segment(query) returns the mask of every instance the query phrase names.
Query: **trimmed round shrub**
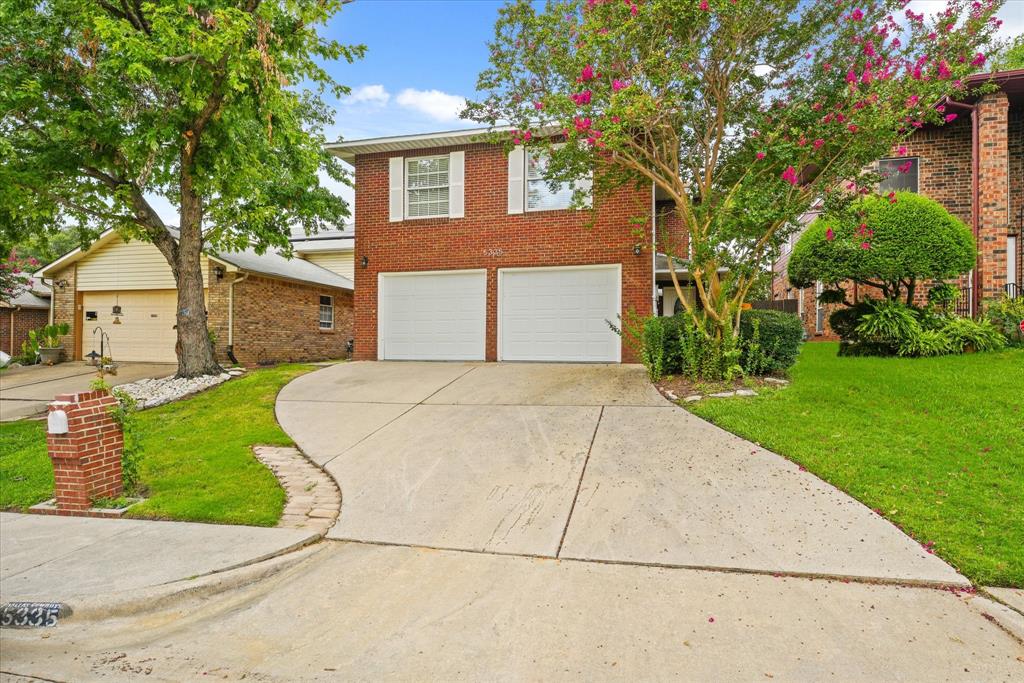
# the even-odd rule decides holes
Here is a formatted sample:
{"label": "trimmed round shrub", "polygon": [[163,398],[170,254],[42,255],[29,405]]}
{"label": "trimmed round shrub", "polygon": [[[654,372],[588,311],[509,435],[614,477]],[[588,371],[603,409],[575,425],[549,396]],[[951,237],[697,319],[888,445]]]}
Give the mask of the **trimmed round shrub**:
{"label": "trimmed round shrub", "polygon": [[900,296],[899,283],[949,279],[967,272],[973,267],[976,255],[973,237],[968,227],[933,199],[910,192],[898,192],[894,203],[885,197],[873,195],[855,201],[836,215],[824,215],[815,220],[801,236],[789,258],[787,269],[790,281],[796,287],[812,287],[816,281],[832,284],[848,280],[871,285],[885,285],[892,297]]}
{"label": "trimmed round shrub", "polygon": [[[748,309],[741,312],[740,327],[740,336],[744,352],[740,363],[748,374],[761,374],[787,370],[796,362],[804,335],[804,329],[799,317],[793,314],[774,310]],[[754,353],[751,345],[756,342],[760,349]],[[763,356],[764,360],[755,359],[755,353]],[[755,326],[757,331],[755,338]]]}

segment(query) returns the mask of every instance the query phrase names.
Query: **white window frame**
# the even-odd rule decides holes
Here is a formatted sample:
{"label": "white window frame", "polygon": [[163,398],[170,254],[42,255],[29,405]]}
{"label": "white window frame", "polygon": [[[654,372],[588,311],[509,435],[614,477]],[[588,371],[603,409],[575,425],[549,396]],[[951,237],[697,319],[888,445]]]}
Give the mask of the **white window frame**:
{"label": "white window frame", "polygon": [[[334,307],[333,296],[329,295],[319,295],[318,329],[324,331],[329,331],[334,329]],[[325,310],[329,315],[329,320],[325,320]],[[324,299],[328,300],[329,304],[324,304]],[[330,323],[325,328],[325,322]]]}
{"label": "white window frame", "polygon": [[824,334],[825,328],[824,306],[819,299],[824,290],[824,284],[820,281],[815,282],[815,330],[817,334]]}
{"label": "white window frame", "polygon": [[[413,220],[439,218],[446,218],[450,216],[451,206],[451,166],[450,155],[446,154],[412,157],[404,157],[403,162],[403,210],[405,220]],[[427,160],[443,160],[448,164],[446,172],[447,176],[445,184],[432,186],[411,188],[409,184],[409,163]],[[448,189],[447,207],[445,213],[411,216],[409,211],[410,201],[410,191],[417,190],[442,189]]]}
{"label": "white window frame", "polygon": [[[547,178],[530,178],[530,167],[531,157],[536,158],[543,156],[550,159],[550,155],[540,150],[533,150],[525,147],[524,152],[523,187],[523,207],[525,212],[560,211],[571,209],[575,188],[572,182],[559,183],[570,190],[568,203],[564,206],[546,206],[531,208],[529,204],[531,183],[541,183],[548,196],[552,196]],[[555,150],[563,145],[554,145]]]}

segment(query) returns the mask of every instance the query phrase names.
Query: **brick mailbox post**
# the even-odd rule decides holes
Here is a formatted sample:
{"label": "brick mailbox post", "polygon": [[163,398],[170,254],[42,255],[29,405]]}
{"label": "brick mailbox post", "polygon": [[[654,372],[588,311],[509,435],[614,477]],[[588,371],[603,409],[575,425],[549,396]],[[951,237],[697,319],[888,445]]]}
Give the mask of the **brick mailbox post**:
{"label": "brick mailbox post", "polygon": [[[90,510],[95,499],[119,497],[123,491],[121,460],[124,442],[122,429],[109,413],[119,403],[116,398],[104,391],[89,391],[75,394],[57,395],[49,407],[47,446],[54,467],[56,504],[58,511],[79,512]],[[60,416],[59,410],[66,414],[66,426]]]}

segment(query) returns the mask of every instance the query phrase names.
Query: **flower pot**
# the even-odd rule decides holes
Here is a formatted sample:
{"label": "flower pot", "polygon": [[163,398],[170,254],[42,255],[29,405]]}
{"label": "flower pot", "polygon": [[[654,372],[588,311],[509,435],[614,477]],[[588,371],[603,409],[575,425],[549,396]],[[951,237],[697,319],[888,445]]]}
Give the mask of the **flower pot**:
{"label": "flower pot", "polygon": [[63,349],[63,347],[47,348],[40,347],[39,350],[40,357],[43,364],[49,365],[53,365],[60,362]]}

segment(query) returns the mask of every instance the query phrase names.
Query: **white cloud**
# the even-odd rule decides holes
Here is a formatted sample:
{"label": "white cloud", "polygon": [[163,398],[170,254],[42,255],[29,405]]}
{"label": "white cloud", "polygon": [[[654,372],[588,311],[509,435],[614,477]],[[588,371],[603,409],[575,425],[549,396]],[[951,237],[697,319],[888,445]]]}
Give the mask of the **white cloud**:
{"label": "white cloud", "polygon": [[419,90],[408,88],[397,94],[396,101],[400,106],[415,110],[425,114],[437,121],[458,121],[460,112],[465,105],[465,98],[456,95],[452,95],[438,90]]}
{"label": "white cloud", "polygon": [[377,84],[361,85],[353,89],[348,97],[343,100],[346,103],[366,103],[374,105],[383,106],[389,102],[391,96],[383,85]]}

